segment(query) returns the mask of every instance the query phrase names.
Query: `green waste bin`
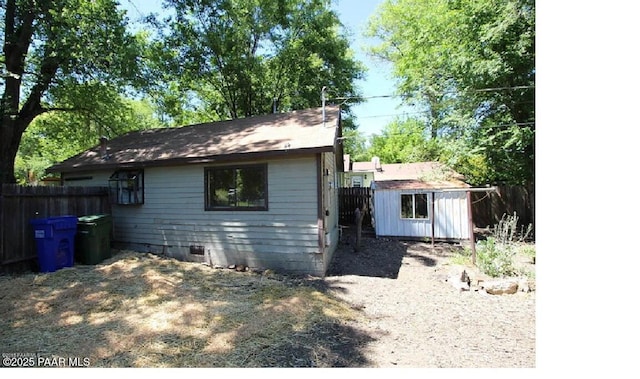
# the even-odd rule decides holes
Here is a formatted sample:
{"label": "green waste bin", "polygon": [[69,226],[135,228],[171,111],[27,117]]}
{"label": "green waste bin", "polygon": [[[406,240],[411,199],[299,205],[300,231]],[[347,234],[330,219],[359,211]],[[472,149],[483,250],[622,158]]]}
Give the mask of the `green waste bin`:
{"label": "green waste bin", "polygon": [[78,218],[76,240],[75,259],[83,264],[92,265],[97,264],[106,259],[111,257],[111,242],[112,220],[111,215],[105,214],[89,215]]}

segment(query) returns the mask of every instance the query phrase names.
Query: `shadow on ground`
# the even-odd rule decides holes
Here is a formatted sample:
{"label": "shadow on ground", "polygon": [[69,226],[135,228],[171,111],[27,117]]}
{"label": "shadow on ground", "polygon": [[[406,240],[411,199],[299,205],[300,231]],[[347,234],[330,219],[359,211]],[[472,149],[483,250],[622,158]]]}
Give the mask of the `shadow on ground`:
{"label": "shadow on ground", "polygon": [[437,262],[433,255],[439,255],[439,249],[421,241],[404,241],[392,238],[376,238],[367,233],[361,238],[360,249],[355,250],[356,242],[355,232],[348,231],[343,235],[328,270],[327,276],[334,276],[351,275],[386,278],[397,279],[401,267],[403,263],[403,258],[408,257],[413,258],[425,266],[435,266]]}
{"label": "shadow on ground", "polygon": [[398,276],[399,270],[407,247],[393,240],[365,236],[361,238],[360,248],[356,250],[356,236],[354,232],[346,231],[343,235],[327,272],[327,276],[332,276],[353,275],[396,279]]}

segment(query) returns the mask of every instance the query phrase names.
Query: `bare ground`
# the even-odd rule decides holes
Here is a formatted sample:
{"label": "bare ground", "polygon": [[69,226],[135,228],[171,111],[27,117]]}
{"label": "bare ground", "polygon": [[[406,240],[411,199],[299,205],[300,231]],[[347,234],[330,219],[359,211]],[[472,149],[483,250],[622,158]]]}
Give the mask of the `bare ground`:
{"label": "bare ground", "polygon": [[[354,252],[355,236],[346,235],[337,252],[325,280],[330,292],[365,312],[364,321],[350,326],[370,337],[370,341],[360,350],[368,367],[459,368],[536,368],[536,344],[535,292],[520,292],[510,295],[490,295],[480,291],[460,291],[445,280],[451,272],[460,272],[463,267],[454,265],[450,260],[462,247],[456,244],[436,243],[434,247],[429,243],[401,241],[393,239],[364,238],[359,252]],[[473,278],[478,273],[471,267],[465,267]]]}
{"label": "bare ground", "polygon": [[[462,269],[452,263],[452,258],[462,247],[456,244],[413,242],[365,237],[360,252],[354,253],[354,236],[346,235],[337,250],[326,278],[294,277],[256,271],[215,270],[205,266],[142,253],[123,252],[97,266],[78,266],[49,274],[29,274],[0,278],[0,345],[4,353],[37,353],[46,357],[80,355],[90,359],[91,367],[372,367],[453,368],[534,368],[536,364],[535,292],[521,292],[511,295],[489,295],[474,291],[460,292],[444,280],[452,273]],[[473,268],[465,266],[474,278]]]}

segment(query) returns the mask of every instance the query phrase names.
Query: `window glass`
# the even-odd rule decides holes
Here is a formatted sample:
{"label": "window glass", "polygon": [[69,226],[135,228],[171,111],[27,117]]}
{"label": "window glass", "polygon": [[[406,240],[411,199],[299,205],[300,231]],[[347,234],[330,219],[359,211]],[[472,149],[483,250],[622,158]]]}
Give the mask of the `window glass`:
{"label": "window glass", "polygon": [[144,172],[141,170],[119,170],[112,174],[109,180],[109,190],[110,200],[112,204],[124,205],[133,204],[144,204]]}
{"label": "window glass", "polygon": [[427,194],[416,194],[414,195],[415,201],[415,218],[424,218],[424,219],[428,218],[428,199]]}
{"label": "window glass", "polygon": [[401,218],[412,219],[429,219],[429,213],[428,209],[429,205],[428,198],[428,194],[424,193],[422,194],[401,194]]}
{"label": "window glass", "polygon": [[227,210],[231,209],[242,210],[267,210],[267,165],[251,165],[249,166],[237,166],[231,167],[209,168],[205,170],[206,194],[206,210]]}
{"label": "window glass", "polygon": [[413,218],[413,195],[407,195],[403,194],[402,196],[401,194],[401,217],[404,218]]}

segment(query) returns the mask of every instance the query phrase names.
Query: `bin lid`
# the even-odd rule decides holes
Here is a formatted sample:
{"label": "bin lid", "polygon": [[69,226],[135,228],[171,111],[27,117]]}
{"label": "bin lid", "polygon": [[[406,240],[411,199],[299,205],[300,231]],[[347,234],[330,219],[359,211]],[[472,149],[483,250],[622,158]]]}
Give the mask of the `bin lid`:
{"label": "bin lid", "polygon": [[103,221],[104,221],[112,216],[108,214],[99,214],[95,215],[89,215],[83,216],[78,218],[78,223],[95,223]]}
{"label": "bin lid", "polygon": [[44,218],[33,219],[29,220],[32,225],[54,225],[64,223],[75,223],[79,220],[76,216],[70,215],[63,216],[56,216]]}

